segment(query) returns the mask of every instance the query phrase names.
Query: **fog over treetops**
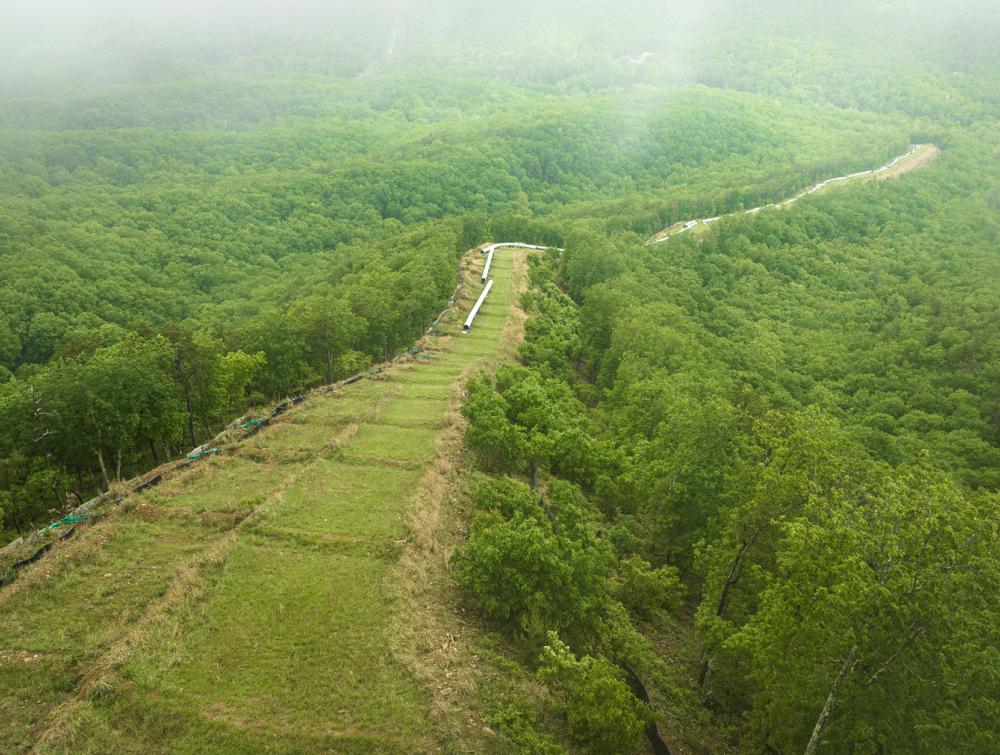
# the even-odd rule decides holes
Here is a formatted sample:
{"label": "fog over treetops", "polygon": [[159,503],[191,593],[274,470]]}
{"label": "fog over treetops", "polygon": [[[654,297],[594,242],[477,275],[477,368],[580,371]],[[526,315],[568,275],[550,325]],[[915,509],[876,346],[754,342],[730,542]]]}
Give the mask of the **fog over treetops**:
{"label": "fog over treetops", "polygon": [[0,752],[647,753],[922,755],[1000,753],[1000,7],[997,0],[472,0],[0,0]]}
{"label": "fog over treetops", "polygon": [[619,3],[516,0],[504,3],[445,0],[378,0],[367,2],[300,0],[201,1],[189,0],[130,2],[126,0],[9,0],[0,31],[0,79],[6,90],[28,95],[32,86],[67,79],[77,84],[157,78],[148,61],[163,58],[174,61],[173,71],[200,72],[203,65],[238,64],[266,59],[268,66],[288,65],[306,52],[313,56],[351,53],[354,68],[361,69],[385,54],[394,34],[393,54],[399,59],[431,49],[439,56],[493,48],[526,50],[530,46],[565,48],[567,55],[594,48],[617,56],[657,51],[671,58],[679,69],[691,70],[691,55],[732,35],[751,36],[755,27],[800,40],[849,39],[854,44],[933,55],[938,44],[992,34],[997,28],[997,15],[990,0],[922,0],[918,2],[789,2],[785,0],[708,0],[701,2],[630,0]]}

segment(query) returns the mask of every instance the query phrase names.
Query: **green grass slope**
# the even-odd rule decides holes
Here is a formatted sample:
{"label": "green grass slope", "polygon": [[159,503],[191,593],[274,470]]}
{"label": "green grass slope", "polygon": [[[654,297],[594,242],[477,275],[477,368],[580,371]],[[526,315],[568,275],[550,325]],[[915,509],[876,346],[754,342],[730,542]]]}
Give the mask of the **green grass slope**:
{"label": "green grass slope", "polygon": [[495,288],[470,334],[460,334],[461,321],[478,291],[479,256],[469,258],[466,292],[445,322],[444,337],[430,338],[423,356],[327,396],[318,394],[253,439],[170,480],[145,496],[127,499],[72,541],[62,543],[0,595],[0,751],[136,752],[275,751],[404,752],[433,750],[443,743],[425,691],[391,649],[389,634],[401,608],[392,587],[394,570],[407,542],[406,513],[430,462],[461,374],[495,354],[515,296],[516,251],[499,251],[494,263]]}

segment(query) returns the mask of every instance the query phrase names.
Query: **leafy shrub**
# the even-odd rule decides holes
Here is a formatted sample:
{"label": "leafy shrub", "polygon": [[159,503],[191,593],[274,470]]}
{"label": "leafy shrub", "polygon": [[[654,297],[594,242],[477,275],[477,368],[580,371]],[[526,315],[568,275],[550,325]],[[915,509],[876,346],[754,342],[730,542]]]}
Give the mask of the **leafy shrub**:
{"label": "leafy shrub", "polygon": [[504,398],[497,393],[488,379],[482,378],[469,381],[467,385],[468,399],[461,410],[469,422],[466,432],[466,443],[477,455],[483,467],[491,472],[513,469],[520,459],[523,440],[518,430],[507,418],[508,407]]}
{"label": "leafy shrub", "polygon": [[677,569],[671,566],[664,566],[654,570],[650,564],[639,556],[631,556],[619,562],[617,586],[619,598],[628,609],[638,616],[647,617],[657,610],[665,610],[674,607],[680,600],[684,591]]}
{"label": "leafy shrub", "polygon": [[555,628],[573,637],[581,637],[597,627],[608,604],[610,578],[615,559],[611,547],[596,537],[583,508],[587,502],[575,486],[554,481],[550,488],[551,498],[548,513],[543,509],[535,495],[527,486],[512,480],[500,478],[482,483],[472,497],[479,510],[466,548],[456,559],[455,574],[460,584],[475,593],[481,608],[491,617],[525,630],[528,623],[544,630]]}
{"label": "leafy shrub", "polygon": [[654,718],[651,710],[632,694],[623,678],[622,672],[603,657],[584,656],[578,660],[567,645],[554,632],[549,634],[549,643],[543,650],[538,676],[551,685],[558,695],[573,738],[583,751],[598,753],[621,753],[635,751],[638,747],[645,728]]}
{"label": "leafy shrub", "polygon": [[491,511],[499,513],[505,519],[536,516],[540,511],[537,494],[531,491],[529,487],[508,477],[488,478],[478,486],[472,497],[473,502],[479,511]]}
{"label": "leafy shrub", "polygon": [[614,548],[617,555],[621,558],[638,553],[643,547],[643,540],[635,532],[636,527],[635,518],[626,514],[621,514],[614,525],[609,529],[608,538]]}
{"label": "leafy shrub", "polygon": [[480,606],[487,615],[508,623],[515,623],[529,615],[535,616],[546,625],[580,636],[598,623],[602,608],[606,604],[608,579],[612,567],[608,551],[586,547],[568,538],[555,535],[547,521],[536,517],[520,517],[506,521],[496,513],[485,513],[477,518],[466,549],[457,559],[456,576],[460,584],[475,593]]}
{"label": "leafy shrub", "polygon": [[538,726],[536,718],[524,705],[513,702],[508,702],[496,710],[490,718],[490,723],[506,736],[516,748],[517,752],[529,755],[558,755],[564,751],[548,736],[538,731]]}

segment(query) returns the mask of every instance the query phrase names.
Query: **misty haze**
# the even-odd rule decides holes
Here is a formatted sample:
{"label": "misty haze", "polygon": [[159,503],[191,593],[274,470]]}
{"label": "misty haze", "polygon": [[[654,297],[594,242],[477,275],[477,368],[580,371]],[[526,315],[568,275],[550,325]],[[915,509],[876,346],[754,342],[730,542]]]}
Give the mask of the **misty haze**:
{"label": "misty haze", "polygon": [[372,0],[6,0],[0,13],[0,753],[504,753],[859,755],[997,753],[1000,749],[1000,13],[996,0],[620,0]]}

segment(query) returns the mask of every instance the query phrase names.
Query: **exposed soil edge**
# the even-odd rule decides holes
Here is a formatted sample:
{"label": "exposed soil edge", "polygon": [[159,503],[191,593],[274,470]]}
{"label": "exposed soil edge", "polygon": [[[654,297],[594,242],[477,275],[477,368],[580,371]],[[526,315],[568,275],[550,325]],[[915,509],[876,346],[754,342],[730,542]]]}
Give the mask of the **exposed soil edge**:
{"label": "exposed soil edge", "polygon": [[463,542],[461,510],[461,477],[467,467],[463,439],[466,422],[460,411],[464,398],[464,383],[473,373],[493,371],[504,358],[513,356],[524,335],[526,315],[518,301],[528,282],[525,252],[515,252],[511,284],[508,294],[509,309],[496,354],[490,358],[477,360],[468,365],[454,382],[451,401],[446,412],[447,425],[435,440],[436,456],[418,486],[406,518],[412,536],[402,553],[392,585],[401,606],[389,636],[392,653],[416,678],[428,694],[434,719],[451,748],[457,745],[467,752],[483,752],[485,740],[495,735],[469,703],[475,698],[480,674],[475,657],[468,652],[470,644],[467,626],[454,599],[449,567],[450,557]]}

